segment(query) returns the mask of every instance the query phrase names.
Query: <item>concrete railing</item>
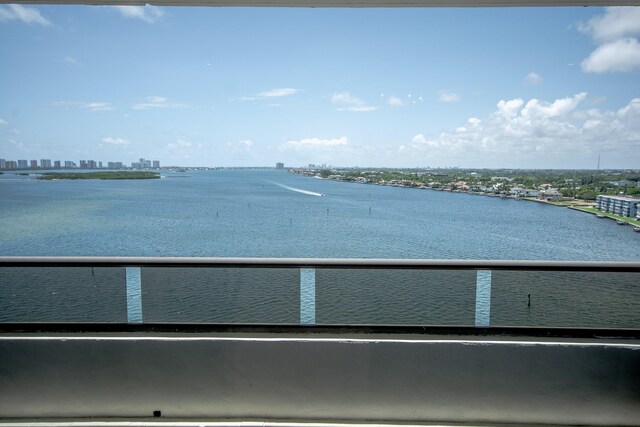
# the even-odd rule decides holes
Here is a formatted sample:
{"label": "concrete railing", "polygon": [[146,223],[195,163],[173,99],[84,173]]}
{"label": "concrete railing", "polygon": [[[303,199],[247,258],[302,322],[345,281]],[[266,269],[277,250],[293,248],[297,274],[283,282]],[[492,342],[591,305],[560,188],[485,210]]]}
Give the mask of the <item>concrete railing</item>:
{"label": "concrete railing", "polygon": [[[640,337],[637,318],[639,263],[512,261],[289,259],[256,259],[1,257],[0,262],[0,316],[5,316],[0,324],[0,425],[21,425],[223,425],[288,427],[322,423],[335,425],[360,424],[498,423],[583,425],[636,425],[640,417]],[[231,309],[229,318],[255,322],[195,322],[181,310],[205,307],[230,293],[236,298],[217,305],[221,311]],[[378,301],[385,294],[396,307],[387,314],[395,326],[336,325],[352,319],[374,319],[385,314],[384,303],[369,317],[358,317],[358,310]],[[114,309],[119,317],[102,319],[64,318],[64,309],[82,314]],[[421,312],[435,310],[445,322],[408,327],[396,319],[432,319]],[[22,303],[36,302],[14,319],[5,315],[15,297]],[[524,319],[522,327],[505,327],[504,310]],[[266,325],[271,312],[283,315],[281,325]],[[52,312],[56,316],[29,321],[29,315]],[[177,295],[188,290],[196,297],[181,302]],[[610,322],[622,313],[624,329]],[[577,325],[563,324],[567,310]],[[65,293],[66,288],[78,289],[82,296]],[[350,305],[342,312],[339,305],[348,299]],[[532,302],[527,301],[525,290],[532,290]],[[467,326],[450,326],[461,318]],[[460,317],[446,317],[456,308]],[[606,298],[597,292],[607,285]],[[288,295],[279,301],[276,291]],[[263,323],[252,326],[232,323]],[[555,323],[543,324],[551,316]]]}

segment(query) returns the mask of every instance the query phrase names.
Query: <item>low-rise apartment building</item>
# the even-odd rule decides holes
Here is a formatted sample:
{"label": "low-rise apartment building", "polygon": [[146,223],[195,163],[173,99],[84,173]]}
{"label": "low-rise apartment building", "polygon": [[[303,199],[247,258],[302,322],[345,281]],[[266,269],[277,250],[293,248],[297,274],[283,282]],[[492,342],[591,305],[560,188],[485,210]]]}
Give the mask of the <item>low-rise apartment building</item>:
{"label": "low-rise apartment building", "polygon": [[638,203],[640,203],[640,199],[637,199],[628,197],[618,196],[598,195],[596,200],[597,204],[597,209],[607,212],[627,217],[637,217],[638,211]]}

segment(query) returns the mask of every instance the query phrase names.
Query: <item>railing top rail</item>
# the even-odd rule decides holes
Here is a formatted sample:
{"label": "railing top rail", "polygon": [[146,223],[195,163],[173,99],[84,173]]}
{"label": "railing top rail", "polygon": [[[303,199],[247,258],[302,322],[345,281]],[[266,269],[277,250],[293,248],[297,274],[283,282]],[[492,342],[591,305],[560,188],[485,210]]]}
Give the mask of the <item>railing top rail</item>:
{"label": "railing top rail", "polygon": [[229,6],[274,7],[345,7],[349,8],[362,7],[390,7],[394,8],[401,7],[516,7],[523,6],[527,7],[582,6],[636,6],[640,4],[640,0],[18,0],[0,0],[0,3],[45,4],[73,4],[96,5],[134,5],[143,6],[147,4],[158,6],[206,6],[225,7]]}
{"label": "railing top rail", "polygon": [[516,260],[466,260],[444,259],[379,259],[357,258],[221,258],[199,257],[106,257],[6,256],[0,258],[0,267],[142,267],[227,268],[308,268],[331,269],[391,269],[414,270],[506,270],[529,271],[572,271],[595,272],[640,272],[640,262],[582,261]]}

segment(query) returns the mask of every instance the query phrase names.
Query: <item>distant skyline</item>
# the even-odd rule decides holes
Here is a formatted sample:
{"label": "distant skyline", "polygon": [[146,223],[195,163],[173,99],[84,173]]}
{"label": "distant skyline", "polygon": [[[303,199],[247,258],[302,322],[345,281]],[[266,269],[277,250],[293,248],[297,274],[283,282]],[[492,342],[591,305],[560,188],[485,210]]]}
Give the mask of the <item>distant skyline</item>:
{"label": "distant skyline", "polygon": [[600,168],[640,168],[640,8],[509,8],[341,9],[54,6],[0,5],[0,120],[0,158],[109,161],[131,163],[142,157],[157,159],[164,165],[197,166],[270,166],[282,161],[287,166],[327,163],[335,166],[386,167],[536,168],[595,169],[600,155]]}

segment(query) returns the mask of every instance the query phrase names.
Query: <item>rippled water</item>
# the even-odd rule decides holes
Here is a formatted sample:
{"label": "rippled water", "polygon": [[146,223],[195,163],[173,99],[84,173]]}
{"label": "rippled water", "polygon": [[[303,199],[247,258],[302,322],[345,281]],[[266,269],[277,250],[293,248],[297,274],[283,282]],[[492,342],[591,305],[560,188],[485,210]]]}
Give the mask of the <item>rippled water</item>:
{"label": "rippled water", "polygon": [[345,183],[316,179],[270,170],[226,170],[169,174],[162,180],[106,181],[39,181],[10,174],[0,175],[0,255],[216,256],[231,257],[337,257],[592,260],[640,260],[640,234],[589,214],[537,203],[452,193]]}
{"label": "rippled water", "polygon": [[[310,178],[272,170],[226,170],[200,172],[170,173],[160,180],[118,181],[39,181],[11,174],[0,175],[0,255],[191,256],[234,257],[339,257],[488,259],[605,260],[640,261],[640,233],[588,214],[543,204],[454,193],[344,183]],[[316,322],[325,323],[473,324],[475,305],[475,272],[349,271],[319,270],[316,274]],[[172,270],[142,269],[144,321],[177,322],[297,323],[300,315],[300,279],[298,270]],[[637,274],[602,275],[587,273],[541,274],[494,272],[490,322],[501,325],[587,326],[640,327],[640,299]],[[126,321],[125,279],[123,269],[4,269],[0,274],[0,321]],[[533,305],[527,304],[527,294],[533,294]]]}

